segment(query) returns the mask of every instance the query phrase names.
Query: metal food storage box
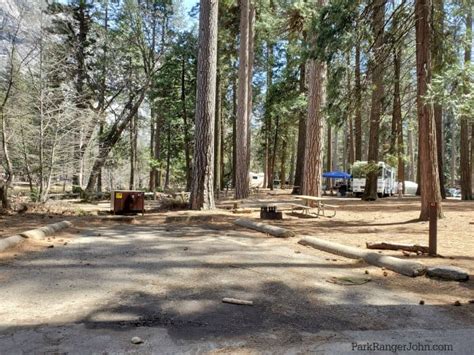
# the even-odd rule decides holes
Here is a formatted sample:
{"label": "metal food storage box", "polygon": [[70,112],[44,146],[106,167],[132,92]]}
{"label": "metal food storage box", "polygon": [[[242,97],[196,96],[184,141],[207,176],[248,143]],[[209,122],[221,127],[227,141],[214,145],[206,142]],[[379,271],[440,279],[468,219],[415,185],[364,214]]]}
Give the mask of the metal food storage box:
{"label": "metal food storage box", "polygon": [[111,197],[111,211],[115,214],[127,214],[140,213],[144,214],[144,192],[138,191],[123,190],[121,191],[114,191]]}

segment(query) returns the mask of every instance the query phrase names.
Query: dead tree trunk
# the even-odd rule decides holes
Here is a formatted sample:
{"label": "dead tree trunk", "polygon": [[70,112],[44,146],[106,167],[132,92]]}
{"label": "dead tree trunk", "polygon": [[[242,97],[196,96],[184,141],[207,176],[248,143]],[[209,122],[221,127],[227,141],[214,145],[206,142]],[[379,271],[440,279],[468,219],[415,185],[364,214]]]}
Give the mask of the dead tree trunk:
{"label": "dead tree trunk", "polygon": [[133,97],[127,103],[116,121],[99,146],[99,153],[94,162],[89,179],[86,190],[89,195],[93,190],[97,183],[97,179],[100,171],[103,167],[110,152],[119,139],[122,133],[125,129],[134,115],[136,115],[140,106],[144,99],[148,84],[146,84],[138,93],[138,97],[135,101]]}

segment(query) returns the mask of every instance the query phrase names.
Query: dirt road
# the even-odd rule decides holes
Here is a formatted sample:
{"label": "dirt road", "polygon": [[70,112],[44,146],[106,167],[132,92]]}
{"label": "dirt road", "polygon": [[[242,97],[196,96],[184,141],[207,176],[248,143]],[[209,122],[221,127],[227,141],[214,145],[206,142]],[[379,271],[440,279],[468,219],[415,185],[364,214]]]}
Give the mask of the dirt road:
{"label": "dirt road", "polygon": [[[214,228],[212,224],[180,225],[157,223],[144,225],[121,225],[84,229],[66,244],[54,241],[54,247],[21,255],[0,264],[0,354],[49,353],[83,354],[88,353],[178,353],[191,352],[242,353],[352,352],[354,347],[370,345],[374,342],[379,346],[399,344],[408,347],[410,343],[428,346],[453,346],[453,353],[468,353],[474,346],[474,305],[431,304],[419,305],[421,294],[391,286],[379,269],[354,261],[319,252],[296,244],[297,238],[282,240],[238,229],[229,224],[226,228]],[[326,282],[332,277],[366,277],[366,269],[373,281],[357,286],[343,286]],[[240,306],[221,303],[224,296],[254,301],[254,306]],[[144,342],[138,345],[130,343],[133,336],[139,336]]]}

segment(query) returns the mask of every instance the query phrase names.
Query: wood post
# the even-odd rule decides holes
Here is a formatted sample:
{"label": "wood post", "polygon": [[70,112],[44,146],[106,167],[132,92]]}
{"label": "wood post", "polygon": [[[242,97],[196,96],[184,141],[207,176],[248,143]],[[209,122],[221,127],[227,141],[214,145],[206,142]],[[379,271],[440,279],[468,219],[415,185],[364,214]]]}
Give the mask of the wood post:
{"label": "wood post", "polygon": [[432,256],[436,256],[437,254],[437,229],[438,211],[437,204],[436,202],[432,202],[431,204],[430,202],[429,224],[429,255]]}

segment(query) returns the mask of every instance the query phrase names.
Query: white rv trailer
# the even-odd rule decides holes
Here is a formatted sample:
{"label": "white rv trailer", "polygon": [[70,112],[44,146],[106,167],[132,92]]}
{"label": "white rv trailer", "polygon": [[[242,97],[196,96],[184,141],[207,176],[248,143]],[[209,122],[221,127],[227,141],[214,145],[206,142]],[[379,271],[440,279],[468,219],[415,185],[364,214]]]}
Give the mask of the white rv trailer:
{"label": "white rv trailer", "polygon": [[[386,196],[390,196],[396,193],[395,169],[383,162],[379,162],[378,165],[379,169],[378,173],[377,188],[377,192],[380,197]],[[351,170],[352,178],[352,191],[355,196],[360,196],[364,193],[365,189],[366,181],[366,171],[367,161],[356,161],[352,166]]]}
{"label": "white rv trailer", "polygon": [[249,175],[249,184],[251,188],[263,188],[264,178],[264,173],[256,173],[250,172]]}

